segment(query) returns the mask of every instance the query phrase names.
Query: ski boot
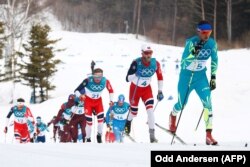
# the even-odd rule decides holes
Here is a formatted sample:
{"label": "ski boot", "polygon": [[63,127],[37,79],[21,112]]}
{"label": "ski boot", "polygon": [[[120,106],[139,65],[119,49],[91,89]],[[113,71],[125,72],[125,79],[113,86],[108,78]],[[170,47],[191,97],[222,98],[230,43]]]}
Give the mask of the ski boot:
{"label": "ski boot", "polygon": [[86,138],[86,142],[91,142],[91,138]]}
{"label": "ski boot", "polygon": [[102,136],[99,132],[97,135],[97,141],[98,143],[102,143]]}
{"label": "ski boot", "polygon": [[158,143],[158,141],[155,137],[155,129],[149,129],[150,139],[150,143]]}
{"label": "ski boot", "polygon": [[176,116],[173,115],[171,111],[169,118],[169,130],[173,133],[177,132],[176,131]]}
{"label": "ski boot", "polygon": [[127,120],[126,123],[125,128],[125,132],[128,136],[130,134],[131,128],[131,121]]}
{"label": "ski boot", "polygon": [[218,143],[212,136],[211,132],[213,131],[210,129],[206,131],[206,144],[209,145],[217,145]]}

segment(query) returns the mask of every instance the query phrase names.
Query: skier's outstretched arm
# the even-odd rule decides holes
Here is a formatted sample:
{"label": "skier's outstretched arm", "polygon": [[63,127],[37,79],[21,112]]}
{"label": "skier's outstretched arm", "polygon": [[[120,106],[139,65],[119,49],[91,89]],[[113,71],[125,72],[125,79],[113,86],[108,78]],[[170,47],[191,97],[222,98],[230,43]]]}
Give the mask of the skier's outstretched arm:
{"label": "skier's outstretched arm", "polygon": [[13,111],[13,107],[12,107],[8,114],[6,118],[6,125],[4,131],[4,133],[7,133],[8,129],[9,121],[10,118],[14,112]]}
{"label": "skier's outstretched arm", "polygon": [[61,120],[62,116],[63,113],[65,109],[65,105],[63,104],[60,109],[55,119],[54,121],[53,119],[53,124],[55,125],[56,124]]}

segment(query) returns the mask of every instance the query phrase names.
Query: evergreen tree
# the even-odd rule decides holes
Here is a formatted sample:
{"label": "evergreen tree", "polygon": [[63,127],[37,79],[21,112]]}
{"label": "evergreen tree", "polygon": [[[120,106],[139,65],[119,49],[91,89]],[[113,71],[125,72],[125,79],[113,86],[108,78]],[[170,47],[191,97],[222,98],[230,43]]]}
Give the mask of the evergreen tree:
{"label": "evergreen tree", "polygon": [[61,61],[55,58],[55,52],[62,51],[61,49],[55,50],[53,45],[61,39],[51,40],[47,38],[51,29],[48,25],[42,25],[38,24],[33,26],[30,32],[30,37],[27,45],[23,45],[26,52],[25,54],[21,53],[20,54],[28,59],[19,64],[22,70],[20,72],[20,77],[24,82],[21,83],[29,86],[33,89],[34,103],[36,103],[36,89],[39,89],[40,94],[39,95],[42,102],[48,99],[48,91],[52,90],[56,87],[50,82],[51,77],[54,75],[57,70],[56,67]]}

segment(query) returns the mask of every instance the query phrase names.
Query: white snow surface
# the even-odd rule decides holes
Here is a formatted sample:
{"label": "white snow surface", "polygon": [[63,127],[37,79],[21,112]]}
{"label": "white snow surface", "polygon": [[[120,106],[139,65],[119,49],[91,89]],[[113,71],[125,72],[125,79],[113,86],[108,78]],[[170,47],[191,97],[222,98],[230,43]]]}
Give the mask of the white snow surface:
{"label": "white snow surface", "polygon": [[[187,105],[183,112],[177,133],[181,138],[190,145],[185,146],[181,144],[176,140],[175,144],[170,145],[172,137],[156,127],[156,136],[160,142],[156,144],[150,144],[147,123],[147,117],[144,105],[140,102],[138,115],[133,121],[131,134],[139,143],[133,143],[126,138],[123,144],[111,144],[105,143],[101,144],[97,144],[95,140],[97,123],[93,124],[92,135],[92,139],[93,143],[79,143],[75,144],[71,143],[64,144],[60,143],[54,143],[51,138],[52,136],[52,126],[50,126],[50,131],[46,135],[47,144],[17,144],[13,139],[13,126],[9,126],[9,131],[6,136],[3,132],[5,125],[7,115],[12,105],[8,104],[10,100],[12,87],[12,83],[0,83],[0,167],[7,167],[23,166],[30,167],[58,166],[62,167],[71,166],[84,166],[121,167],[130,166],[141,167],[150,166],[150,150],[249,150],[249,147],[244,147],[245,143],[249,143],[250,139],[250,113],[248,107],[250,103],[250,79],[249,74],[250,49],[237,49],[239,50],[218,51],[219,63],[217,77],[217,88],[212,93],[214,124],[213,136],[219,142],[220,146],[205,146],[205,128],[203,118],[197,131],[194,131],[202,110],[202,105],[196,93],[192,91]],[[138,40],[131,34],[121,34],[89,33],[89,34],[69,32],[57,30],[50,34],[51,38],[62,38],[57,45],[58,48],[67,48],[64,52],[57,53],[57,58],[63,61],[59,66],[58,71],[55,75],[52,81],[56,87],[55,91],[50,92],[51,99],[43,103],[34,105],[29,104],[29,100],[31,92],[31,88],[18,84],[16,84],[14,98],[22,97],[26,99],[26,106],[30,107],[34,117],[41,116],[44,122],[49,122],[53,116],[57,114],[62,103],[66,101],[69,94],[91,73],[90,64],[93,59],[96,63],[96,67],[101,67],[104,71],[104,76],[109,79],[115,92],[115,100],[121,93],[125,95],[128,102],[129,84],[125,80],[128,68],[133,60],[141,55],[141,45],[145,43],[150,43],[154,51],[153,56],[163,65],[164,85],[163,93],[165,97],[163,101],[159,103],[155,111],[156,122],[167,128],[168,124],[169,114],[177,100],[177,93],[178,71],[175,70],[175,59],[180,59],[184,48],[155,44],[151,43],[142,37]],[[109,96],[106,90],[102,93],[105,112],[108,110]],[[155,75],[152,80],[152,86],[155,98],[157,91],[157,80]],[[168,96],[173,96],[174,100],[168,100]],[[210,77],[210,70],[207,70],[208,77]],[[197,145],[193,146],[195,142]]]}

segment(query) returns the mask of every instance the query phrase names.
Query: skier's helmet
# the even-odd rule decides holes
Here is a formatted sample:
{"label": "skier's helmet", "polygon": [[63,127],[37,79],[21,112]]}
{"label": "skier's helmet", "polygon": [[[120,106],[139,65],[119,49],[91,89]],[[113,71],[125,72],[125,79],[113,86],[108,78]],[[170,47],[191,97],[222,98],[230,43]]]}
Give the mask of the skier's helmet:
{"label": "skier's helmet", "polygon": [[118,103],[124,103],[125,99],[125,96],[122,94],[121,93],[118,97]]}

